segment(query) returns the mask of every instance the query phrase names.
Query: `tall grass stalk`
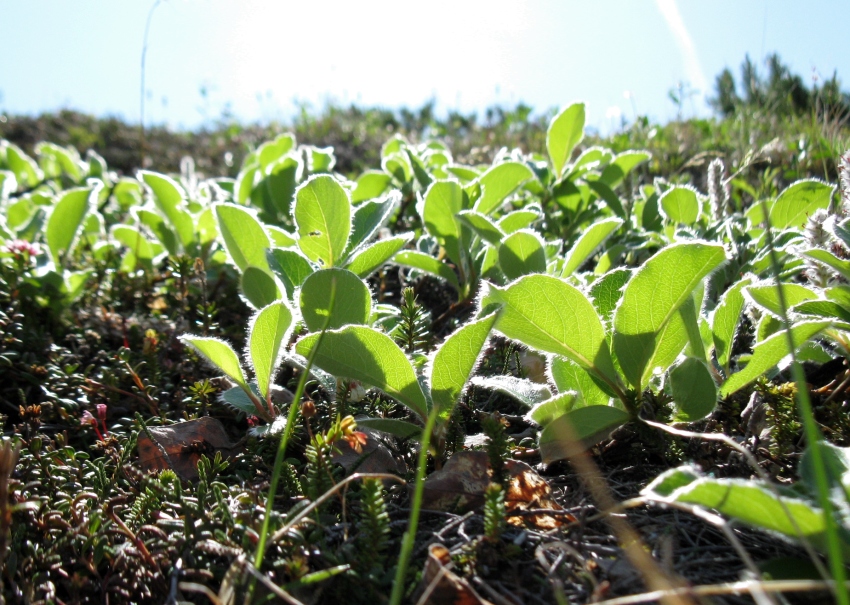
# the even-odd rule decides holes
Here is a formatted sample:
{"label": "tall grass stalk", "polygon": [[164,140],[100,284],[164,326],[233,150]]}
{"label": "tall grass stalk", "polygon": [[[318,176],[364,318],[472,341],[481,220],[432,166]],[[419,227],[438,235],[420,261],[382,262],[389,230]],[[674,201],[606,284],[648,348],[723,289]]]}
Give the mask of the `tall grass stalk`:
{"label": "tall grass stalk", "polygon": [[299,409],[299,405],[304,392],[307,380],[315,358],[331,320],[336,300],[336,278],[332,278],[331,289],[328,314],[316,343],[310,353],[296,389],[289,411],[286,425],[280,440],[276,456],[267,499],[265,514],[254,560],[254,567],[260,571],[264,557],[274,499],[284,463],[284,457],[293,429]]}
{"label": "tall grass stalk", "polygon": [[390,605],[400,605],[404,594],[406,573],[415,543],[415,539],[421,507],[430,440],[439,412],[438,407],[434,406],[429,415],[422,435],[413,496],[407,530],[404,535],[390,601]]}
{"label": "tall grass stalk", "polygon": [[835,599],[841,605],[850,605],[850,596],[846,583],[846,571],[844,567],[841,543],[831,501],[829,495],[829,484],[824,460],[819,444],[823,439],[814,417],[804,372],[802,366],[797,360],[795,344],[787,309],[787,304],[781,284],[781,270],[774,246],[766,202],[761,200],[765,231],[772,269],[776,285],[782,320],[792,361],[792,373],[796,386],[799,411],[804,427],[808,447],[811,453],[816,482],[818,500],[823,512],[826,530],[828,558],[834,582],[832,583]]}

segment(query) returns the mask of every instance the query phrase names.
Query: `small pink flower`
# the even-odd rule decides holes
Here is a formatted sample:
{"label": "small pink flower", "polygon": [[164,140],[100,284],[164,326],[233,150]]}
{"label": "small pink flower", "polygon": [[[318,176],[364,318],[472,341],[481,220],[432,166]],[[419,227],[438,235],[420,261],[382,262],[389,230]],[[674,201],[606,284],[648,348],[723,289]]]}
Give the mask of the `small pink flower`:
{"label": "small pink flower", "polygon": [[[103,426],[104,430],[102,433],[98,425],[97,421],[90,411],[86,410],[83,414],[81,418],[81,425],[90,425],[94,430],[97,436],[100,441],[105,441],[104,434],[106,432],[105,425]],[[103,404],[99,404],[98,407],[102,405],[105,411],[106,406]],[[101,410],[98,410],[99,415]]]}
{"label": "small pink flower", "polygon": [[28,258],[36,256],[40,253],[40,249],[38,245],[22,239],[16,239],[6,244],[5,248],[7,252],[12,254],[17,257],[23,257]]}

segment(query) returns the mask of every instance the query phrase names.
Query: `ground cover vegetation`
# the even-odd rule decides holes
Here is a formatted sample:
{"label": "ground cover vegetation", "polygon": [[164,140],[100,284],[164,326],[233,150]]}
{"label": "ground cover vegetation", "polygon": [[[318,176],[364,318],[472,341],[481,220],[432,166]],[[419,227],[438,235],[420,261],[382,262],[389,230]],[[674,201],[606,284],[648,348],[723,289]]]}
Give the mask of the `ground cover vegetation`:
{"label": "ground cover vegetation", "polygon": [[640,118],[606,139],[585,132],[585,106],[579,102],[535,120],[526,107],[437,120],[430,105],[412,113],[333,108],[314,116],[305,111],[291,130],[222,124],[206,132],[176,135],[68,113],[0,122],[0,413],[5,428],[0,455],[0,598],[11,603],[471,602],[476,603],[598,602],[649,591],[663,602],[785,602],[796,597],[849,603],[844,583],[850,548],[850,368],[850,102],[835,78],[808,88],[773,56],[763,78],[747,59],[739,85],[729,71],[717,77],[716,118],[657,125]]}

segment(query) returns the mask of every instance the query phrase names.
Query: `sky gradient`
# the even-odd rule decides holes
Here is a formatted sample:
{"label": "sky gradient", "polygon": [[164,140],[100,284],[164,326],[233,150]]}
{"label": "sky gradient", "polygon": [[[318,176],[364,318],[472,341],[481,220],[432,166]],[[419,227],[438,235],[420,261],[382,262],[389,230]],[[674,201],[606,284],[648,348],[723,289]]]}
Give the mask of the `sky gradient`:
{"label": "sky gradient", "polygon": [[[661,120],[711,114],[705,101],[721,68],[731,67],[736,75],[746,54],[761,66],[766,55],[774,51],[809,83],[812,77],[850,76],[850,38],[844,30],[848,4],[837,0],[815,0],[805,3],[782,0],[598,0],[591,2],[564,0],[518,0],[400,2],[383,0],[364,2],[327,0],[317,3],[265,0],[163,0],[152,13],[146,58],[145,122],[189,129],[219,119],[226,111],[243,122],[287,120],[303,102],[317,109],[329,101],[389,107],[418,107],[433,97],[439,110],[481,111],[491,105],[513,106],[522,100],[540,112],[581,99],[588,103],[588,124],[605,131],[638,114]],[[5,0],[0,21],[0,113],[31,114],[63,108],[140,120],[140,65],[145,25],[154,0]],[[678,108],[667,95],[682,82],[693,94]]]}

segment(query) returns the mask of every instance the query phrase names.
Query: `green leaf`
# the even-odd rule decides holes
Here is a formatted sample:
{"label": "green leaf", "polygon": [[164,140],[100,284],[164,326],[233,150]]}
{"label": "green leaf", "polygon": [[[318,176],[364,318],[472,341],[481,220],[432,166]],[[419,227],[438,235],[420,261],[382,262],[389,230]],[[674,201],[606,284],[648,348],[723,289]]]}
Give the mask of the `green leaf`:
{"label": "green leaf", "polygon": [[505,375],[495,375],[493,376],[473,376],[469,382],[474,386],[495,391],[513,398],[520,403],[529,408],[553,396],[547,386],[527,379],[523,379]]}
{"label": "green leaf", "polygon": [[817,316],[822,318],[841,321],[850,323],[850,310],[843,306],[831,300],[813,300],[806,301],[795,306],[791,309],[794,313]]}
{"label": "green leaf", "polygon": [[250,164],[246,163],[239,172],[236,182],[234,199],[240,206],[245,204],[251,199],[251,194],[262,175],[262,172],[259,164]]}
{"label": "green leaf", "polygon": [[672,369],[669,374],[669,382],[672,396],[678,410],[675,418],[675,422],[693,422],[706,417],[714,410],[717,402],[717,387],[707,365],[701,360],[689,357]]}
{"label": "green leaf", "polygon": [[659,200],[660,208],[663,215],[673,223],[691,225],[695,223],[699,217],[700,205],[697,195],[697,191],[693,188],[685,185],[681,185],[672,187],[662,194]]}
{"label": "green leaf", "polygon": [[266,270],[252,266],[247,266],[240,277],[240,288],[245,297],[255,309],[261,309],[283,297],[275,280]]}
{"label": "green leaf", "polygon": [[487,215],[491,213],[503,203],[506,198],[529,180],[534,178],[534,174],[530,168],[524,164],[517,162],[504,162],[491,168],[478,178],[483,190],[482,195],[475,204],[473,209],[482,214]]}
{"label": "green leaf", "polygon": [[5,151],[6,161],[9,169],[13,172],[18,183],[23,187],[33,188],[41,182],[44,178],[44,174],[38,167],[37,163],[17,146],[5,140],[0,143],[0,152]]}
{"label": "green leaf", "polygon": [[551,359],[550,368],[551,377],[559,392],[571,391],[576,393],[578,401],[576,406],[581,407],[587,405],[608,405],[611,396],[594,381],[591,375],[572,360],[559,356],[555,356]]}
{"label": "green leaf", "polygon": [[544,427],[559,417],[564,415],[574,408],[577,400],[577,396],[575,392],[563,392],[540,403],[536,404],[532,410],[526,416],[539,425]]}
{"label": "green leaf", "polygon": [[568,277],[584,263],[604,242],[611,234],[623,224],[622,220],[618,218],[608,218],[594,223],[580,236],[566,256],[567,260],[562,271],[562,277]]}
{"label": "green leaf", "polygon": [[277,301],[263,308],[253,317],[249,326],[249,351],[259,390],[263,398],[268,398],[270,385],[280,361],[282,347],[288,342],[293,322],[293,315],[291,310],[284,301]]}
{"label": "green leaf", "polygon": [[600,180],[613,189],[620,185],[626,176],[637,166],[651,158],[651,154],[644,151],[626,151],[619,154],[603,169]]}
{"label": "green leaf", "polygon": [[386,433],[402,439],[413,439],[418,440],[422,432],[422,427],[412,423],[397,419],[387,418],[356,418],[358,428],[365,428]]}
{"label": "green leaf", "polygon": [[542,429],[539,439],[539,446],[541,457],[546,464],[569,457],[576,449],[581,450],[594,444],[607,437],[612,430],[629,421],[631,417],[626,412],[614,407],[596,405],[574,409],[556,418]]}
{"label": "green leaf", "polygon": [[736,332],[746,303],[741,289],[751,284],[753,280],[753,276],[745,276],[727,289],[721,298],[712,316],[712,331],[715,353],[719,365],[728,373],[731,352]]}
{"label": "green leaf", "polygon": [[445,250],[448,257],[458,266],[463,266],[468,254],[462,242],[462,226],[455,215],[465,208],[467,199],[463,188],[455,181],[434,181],[425,193],[422,208],[422,219],[427,232],[435,237]]}
{"label": "green leaf", "polygon": [[840,259],[833,254],[825,250],[819,249],[813,249],[801,252],[802,256],[812,259],[835,270],[845,279],[850,280],[850,261]]}
{"label": "green leaf", "polygon": [[[821,550],[826,548],[826,527],[823,511],[808,501],[797,498],[780,497],[770,488],[761,482],[739,479],[712,479],[698,476],[692,469],[687,468],[689,475],[671,478],[679,469],[668,471],[660,476],[642,491],[642,495],[662,501],[692,504],[711,509],[756,528],[776,532],[795,539],[802,537]],[[665,495],[656,491],[657,484],[685,482],[689,477],[691,481]]]}
{"label": "green leaf", "polygon": [[[259,415],[259,411],[254,403],[248,396],[246,392],[242,387],[236,386],[225,391],[220,394],[220,398],[222,402],[249,416],[255,416]],[[255,395],[259,396],[259,392],[255,390],[253,382],[250,386],[252,391],[255,391]]]}
{"label": "green leaf", "polygon": [[249,389],[244,375],[240,361],[236,353],[229,344],[219,339],[210,337],[201,337],[189,335],[184,335],[179,338],[185,343],[189,345],[218,369],[244,389]]}
{"label": "green leaf", "polygon": [[556,178],[561,175],[571,156],[573,150],[582,139],[585,120],[585,105],[581,103],[576,103],[564,109],[551,121],[547,133],[547,149]]}
{"label": "green leaf", "polygon": [[430,373],[430,383],[433,405],[438,408],[440,419],[444,422],[448,420],[469,379],[477,364],[483,347],[498,316],[498,310],[477,320],[465,324],[446,339],[435,354]]}
{"label": "green leaf", "polygon": [[[349,325],[339,330],[325,332],[322,347],[316,352],[315,361],[317,366],[334,375],[357,380],[365,384],[376,387],[404,404],[424,419],[428,414],[428,405],[425,395],[420,386],[412,365],[398,345],[388,336],[369,327]],[[308,357],[321,334],[310,334],[296,343],[296,353]]]}
{"label": "green leaf", "polygon": [[611,211],[618,216],[624,219],[626,218],[626,213],[621,200],[617,195],[610,187],[600,180],[586,182],[588,186],[600,199],[602,199]]}
{"label": "green leaf", "polygon": [[272,241],[273,246],[283,248],[287,248],[297,245],[297,240],[292,234],[281,228],[273,225],[265,225],[265,228]]}
{"label": "green leaf", "polygon": [[257,160],[264,171],[280,158],[295,148],[296,142],[295,136],[291,133],[283,133],[273,140],[263,143],[257,150]]}
{"label": "green leaf", "polygon": [[508,279],[512,280],[524,275],[535,273],[543,273],[546,269],[546,256],[543,241],[536,232],[528,230],[520,230],[504,238],[498,250],[500,268]]}
{"label": "green leaf", "polygon": [[473,229],[477,235],[487,242],[497,247],[505,234],[490,218],[482,214],[472,210],[464,210],[457,214],[459,219]]}
{"label": "green leaf", "polygon": [[217,225],[230,258],[240,271],[244,271],[249,265],[262,269],[270,269],[266,258],[266,249],[271,247],[271,242],[261,223],[246,209],[232,204],[221,203],[214,206]]}
{"label": "green leaf", "polygon": [[611,271],[598,278],[592,285],[590,291],[590,296],[597,311],[603,321],[607,323],[611,321],[616,307],[622,297],[624,287],[631,277],[632,271],[626,268],[620,268]]}
{"label": "green leaf", "polygon": [[356,208],[353,219],[352,228],[347,254],[350,254],[358,248],[364,246],[373,235],[384,225],[398,205],[401,195],[395,191],[383,199],[364,203]]}
{"label": "green leaf", "polygon": [[177,235],[159,214],[143,209],[137,209],[136,212],[139,221],[146,226],[166,249],[170,255],[175,256],[179,255],[182,248]]}
{"label": "green leaf", "polygon": [[[299,304],[304,321],[308,328],[315,332],[321,330],[327,320],[329,329],[335,329],[350,324],[366,324],[371,314],[372,306],[371,294],[365,283],[353,273],[347,270],[338,268],[331,268],[317,271],[308,276],[301,287]],[[333,310],[329,310],[330,298],[334,280],[336,283],[336,296]]]}
{"label": "green leaf", "polygon": [[413,233],[405,233],[376,242],[364,248],[352,256],[346,268],[361,278],[366,278],[385,263],[392,259],[394,255],[413,239]]}
{"label": "green leaf", "polygon": [[[732,375],[721,387],[721,394],[724,398],[750,383],[776,365],[789,353],[786,333],[784,330],[772,335],[755,346],[751,358],[744,369]],[[791,333],[796,347],[800,347],[807,341],[832,324],[827,321],[806,321],[798,323],[791,328]]]}
{"label": "green leaf", "polygon": [[351,195],[352,201],[355,204],[378,197],[385,192],[391,181],[391,176],[382,171],[374,170],[367,170],[360,175],[356,181],[356,185]]}
{"label": "green leaf", "polygon": [[[138,229],[126,225],[120,224],[112,227],[111,232],[112,237],[129,249],[137,260],[147,268],[152,270],[152,261],[156,254],[150,242],[143,236],[139,233]],[[134,266],[131,270],[135,269]]]}
{"label": "green leaf", "polygon": [[[778,319],[781,319],[783,314],[780,303],[778,288],[775,284],[762,284],[749,285],[743,292],[757,305]],[[799,284],[783,283],[781,287],[787,309],[805,301],[815,300],[819,296],[812,290]]]}
{"label": "green leaf", "polygon": [[351,205],[347,192],[337,180],[325,174],[312,177],[297,190],[294,214],[301,249],[308,258],[327,267],[331,267],[341,260],[346,249],[351,228]]}
{"label": "green leaf", "polygon": [[830,205],[835,187],[818,180],[811,179],[798,181],[792,184],[781,193],[770,209],[769,218],[771,226],[775,229],[780,230],[792,227],[799,229],[803,229],[809,216],[819,209],[826,209]]}
{"label": "green leaf", "polygon": [[632,385],[639,390],[643,389],[643,376],[652,369],[649,365],[659,341],[658,337],[662,330],[705,277],[727,260],[722,245],[693,242],[668,246],[647,261],[633,276],[626,286],[614,319],[614,349],[624,374]]}
{"label": "green leaf", "polygon": [[481,302],[482,306],[495,302],[505,305],[495,328],[506,336],[518,340],[533,348],[569,358],[610,384],[619,384],[619,379],[614,368],[602,323],[592,304],[581,291],[562,280],[551,276],[538,274],[523,277],[502,289],[490,284],[490,291]]}
{"label": "green leaf", "polygon": [[47,224],[45,236],[54,264],[59,267],[72,250],[76,241],[76,237],[85,217],[94,204],[102,184],[92,187],[71,189],[64,192],[54,207]]}
{"label": "green leaf", "polygon": [[407,266],[432,274],[445,280],[460,293],[461,288],[458,281],[457,276],[450,266],[424,253],[413,251],[401,251],[394,256],[393,261],[398,264]]}
{"label": "green leaf", "polygon": [[505,234],[510,234],[521,229],[528,227],[541,217],[541,213],[537,210],[537,205],[527,205],[522,209],[508,213],[498,220],[497,225]]}
{"label": "green leaf", "polygon": [[315,271],[315,267],[311,264],[309,260],[298,251],[289,249],[274,248],[267,251],[267,259],[270,267],[282,281],[289,299],[293,298],[295,289],[301,286],[306,278]]}
{"label": "green leaf", "polygon": [[152,190],[154,203],[169,221],[180,239],[181,244],[185,249],[192,242],[194,229],[191,216],[181,206],[186,197],[185,192],[178,182],[165,175],[149,171],[139,170],[139,176]]}

